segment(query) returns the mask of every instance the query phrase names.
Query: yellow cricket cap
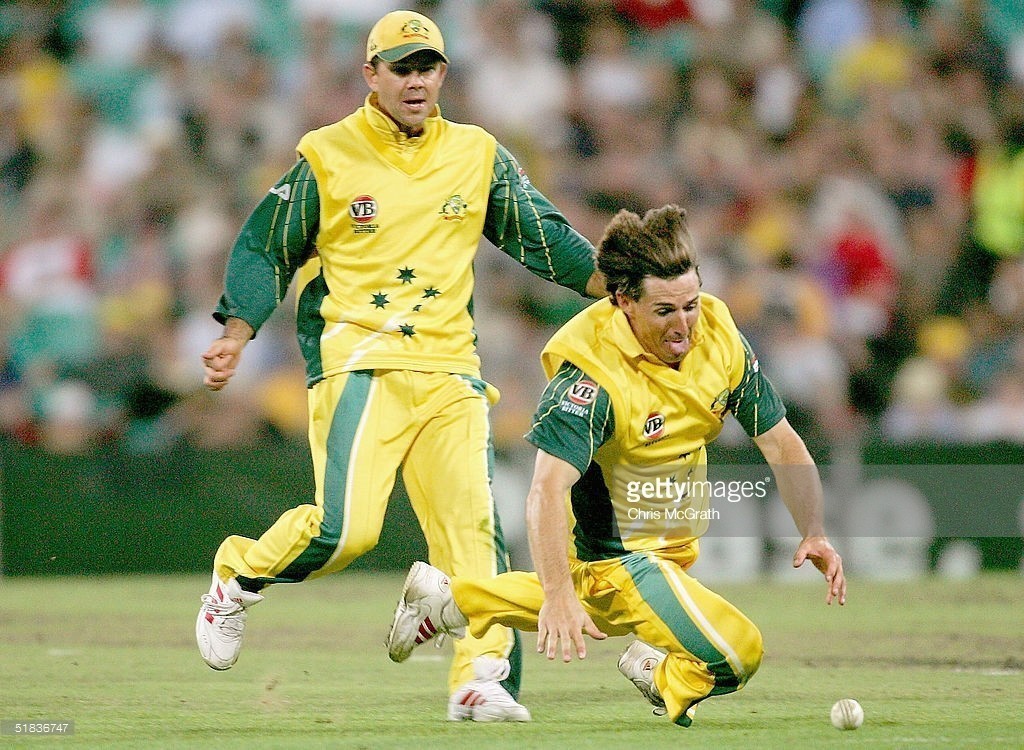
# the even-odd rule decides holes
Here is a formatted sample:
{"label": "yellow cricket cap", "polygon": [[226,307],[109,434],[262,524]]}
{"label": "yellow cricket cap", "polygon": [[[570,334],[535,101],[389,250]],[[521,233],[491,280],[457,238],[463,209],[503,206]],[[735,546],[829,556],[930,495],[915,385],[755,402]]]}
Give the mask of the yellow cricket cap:
{"label": "yellow cricket cap", "polygon": [[444,52],[444,41],[436,24],[425,16],[414,11],[400,10],[389,13],[381,18],[372,28],[367,39],[366,61],[370,62],[375,56],[379,56],[388,63],[393,63],[417,51],[426,50],[435,51],[447,64],[448,60]]}

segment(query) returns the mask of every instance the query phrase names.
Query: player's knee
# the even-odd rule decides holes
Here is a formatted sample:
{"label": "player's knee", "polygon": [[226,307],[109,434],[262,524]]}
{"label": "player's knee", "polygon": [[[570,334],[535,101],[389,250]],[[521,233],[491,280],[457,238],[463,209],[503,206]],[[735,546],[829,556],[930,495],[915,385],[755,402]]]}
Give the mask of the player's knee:
{"label": "player's knee", "polygon": [[344,535],[341,527],[335,528],[330,524],[321,524],[318,537],[313,540],[312,545],[321,548],[324,553],[344,567],[354,560],[375,548],[379,540],[380,530],[349,528]]}
{"label": "player's knee", "polygon": [[745,675],[745,681],[750,679],[758,670],[762,661],[763,655],[763,639],[761,633],[755,626],[751,625],[749,631],[741,656],[742,663]]}
{"label": "player's knee", "polygon": [[341,556],[349,560],[353,560],[369,552],[375,548],[379,540],[379,535],[355,536],[345,540],[345,544]]}

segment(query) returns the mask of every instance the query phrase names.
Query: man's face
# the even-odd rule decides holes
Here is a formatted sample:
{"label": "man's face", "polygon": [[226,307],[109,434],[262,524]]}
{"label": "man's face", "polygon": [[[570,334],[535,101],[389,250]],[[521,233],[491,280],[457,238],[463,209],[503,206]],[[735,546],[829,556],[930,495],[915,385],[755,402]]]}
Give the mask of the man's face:
{"label": "man's face", "polygon": [[364,77],[370,89],[377,94],[377,105],[408,134],[415,135],[422,132],[424,120],[434,111],[448,66],[432,52],[422,50],[394,63],[379,61],[376,69],[368,63],[363,66]]}
{"label": "man's face", "polygon": [[660,279],[648,276],[643,281],[643,291],[639,300],[629,299],[620,292],[616,293],[617,302],[629,321],[632,331],[643,348],[667,365],[676,368],[690,350],[693,331],[698,319],[700,306],[700,282],[695,268],[671,280]]}

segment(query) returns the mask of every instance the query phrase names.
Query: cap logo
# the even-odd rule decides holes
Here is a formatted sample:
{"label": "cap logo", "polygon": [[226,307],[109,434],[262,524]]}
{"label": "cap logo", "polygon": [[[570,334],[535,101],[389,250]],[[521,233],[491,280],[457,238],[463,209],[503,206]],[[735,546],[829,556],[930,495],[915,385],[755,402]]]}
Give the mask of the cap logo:
{"label": "cap logo", "polygon": [[374,57],[379,56],[386,62],[393,63],[409,55],[424,49],[434,51],[447,63],[447,58],[444,54],[444,44],[440,30],[431,20],[414,11],[402,10],[386,14],[372,28],[367,39],[367,62],[372,62]]}
{"label": "cap logo", "polygon": [[429,39],[430,30],[419,19],[413,19],[406,22],[402,27],[400,33],[406,38],[417,37],[427,40]]}

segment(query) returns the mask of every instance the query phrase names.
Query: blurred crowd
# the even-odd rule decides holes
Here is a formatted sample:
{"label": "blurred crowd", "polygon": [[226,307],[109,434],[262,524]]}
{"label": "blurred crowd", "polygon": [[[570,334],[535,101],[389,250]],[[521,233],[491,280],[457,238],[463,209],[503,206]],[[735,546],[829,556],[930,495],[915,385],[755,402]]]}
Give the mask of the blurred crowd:
{"label": "blurred crowd", "polygon": [[[827,446],[877,437],[896,442],[1024,442],[1024,6],[1016,0],[448,0],[409,2],[347,0],[75,0],[4,3],[0,16],[0,435],[57,451],[158,451],[183,441],[205,448],[236,448],[261,439],[305,434],[304,378],[288,300],[247,348],[236,381],[216,396],[202,390],[200,354],[221,329],[211,318],[233,237],[257,201],[293,162],[300,135],[341,118],[361,104],[367,92],[360,70],[368,27],[387,10],[412,6],[440,23],[452,63],[440,102],[446,118],[482,124],[515,153],[535,182],[594,243],[618,208],[641,212],[671,202],[686,206],[698,246],[704,289],[726,299],[789,408],[790,419],[811,445]],[[498,451],[517,453],[543,383],[537,355],[548,335],[586,302],[535,278],[486,245],[478,256],[476,306],[484,373],[504,394],[493,414]]]}

